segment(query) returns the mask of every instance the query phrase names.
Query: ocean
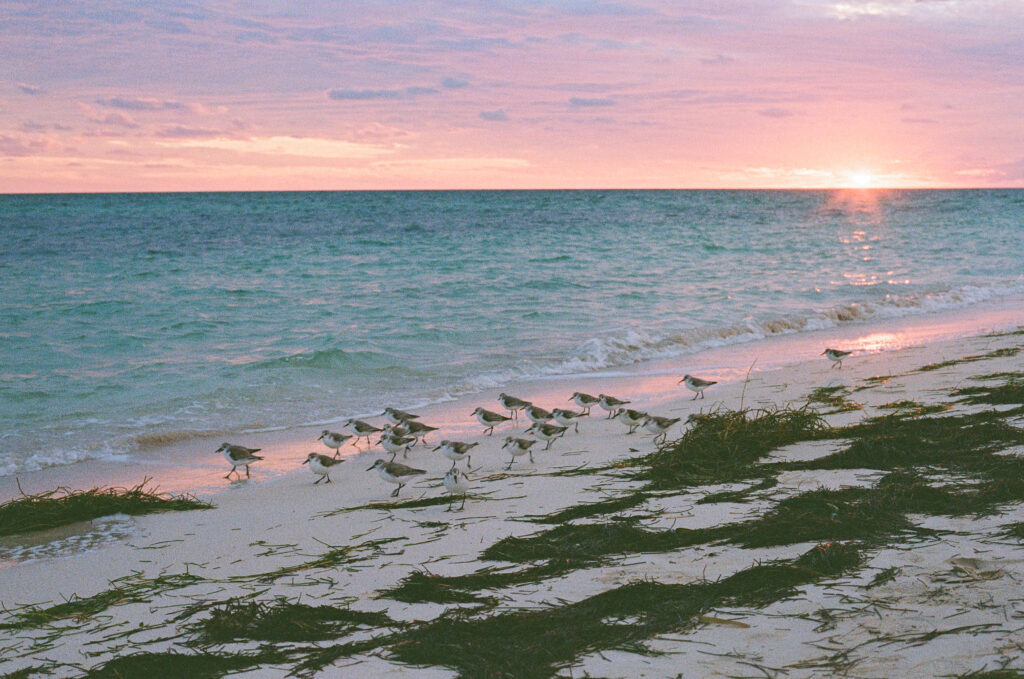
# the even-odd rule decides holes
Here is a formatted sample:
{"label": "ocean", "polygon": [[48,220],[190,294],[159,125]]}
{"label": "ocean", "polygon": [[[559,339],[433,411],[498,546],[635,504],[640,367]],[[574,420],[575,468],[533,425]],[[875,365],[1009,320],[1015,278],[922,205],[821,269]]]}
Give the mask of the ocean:
{"label": "ocean", "polygon": [[0,195],[0,477],[92,459],[130,460],[150,449],[196,438],[230,436],[341,422],[350,417],[377,414],[387,405],[410,409],[540,378],[589,374],[780,336],[884,322],[1024,297],[1024,190],[880,191],[591,191],[338,192]]}

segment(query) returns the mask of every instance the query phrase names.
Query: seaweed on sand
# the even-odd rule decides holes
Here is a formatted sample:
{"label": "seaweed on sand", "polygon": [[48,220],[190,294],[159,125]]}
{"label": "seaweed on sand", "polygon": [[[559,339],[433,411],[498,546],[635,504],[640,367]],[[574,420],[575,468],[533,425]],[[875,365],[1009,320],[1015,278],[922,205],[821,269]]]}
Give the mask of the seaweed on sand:
{"label": "seaweed on sand", "polygon": [[89,490],[75,491],[62,488],[33,495],[25,495],[0,506],[0,536],[20,534],[57,527],[119,513],[131,515],[139,515],[161,512],[212,508],[214,506],[189,495],[166,496],[145,488],[147,481],[131,488],[97,488]]}
{"label": "seaweed on sand", "polygon": [[113,606],[150,601],[157,594],[174,589],[183,588],[202,581],[201,577],[186,573],[166,575],[161,575],[155,578],[143,578],[140,573],[134,573],[111,582],[112,588],[89,597],[81,598],[74,596],[62,603],[45,608],[30,606],[10,611],[12,622],[0,624],[0,629],[22,629],[46,626],[62,620],[86,620]]}
{"label": "seaweed on sand", "polygon": [[287,641],[314,641],[338,638],[360,626],[386,627],[396,625],[385,614],[359,611],[333,606],[312,606],[290,602],[282,597],[270,603],[232,599],[209,610],[210,616],[192,626],[201,644],[219,644],[241,639],[278,642]]}
{"label": "seaweed on sand", "polygon": [[689,417],[693,425],[683,436],[643,458],[643,468],[636,473],[637,478],[647,480],[652,489],[681,488],[743,480],[756,474],[753,467],[757,460],[774,449],[793,443],[825,436],[831,430],[821,415],[806,407],[797,408],[785,407],[759,410],[718,410]]}
{"label": "seaweed on sand", "polygon": [[393,658],[414,665],[439,665],[454,668],[461,677],[549,677],[584,653],[612,649],[647,653],[641,642],[656,635],[690,629],[700,624],[700,616],[719,606],[760,606],[794,593],[799,587],[856,567],[862,558],[855,546],[834,543],[818,546],[794,560],[757,565],[717,581],[686,584],[666,584],[650,581],[633,582],[565,606],[511,611],[482,618],[463,611],[450,611],[436,620],[402,633],[390,648]]}
{"label": "seaweed on sand", "polygon": [[263,651],[256,654],[188,654],[172,652],[158,653],[139,653],[117,657],[90,671],[84,676],[90,679],[153,679],[157,677],[188,677],[192,679],[213,679],[229,673],[251,668],[280,663],[288,658],[280,652]]}

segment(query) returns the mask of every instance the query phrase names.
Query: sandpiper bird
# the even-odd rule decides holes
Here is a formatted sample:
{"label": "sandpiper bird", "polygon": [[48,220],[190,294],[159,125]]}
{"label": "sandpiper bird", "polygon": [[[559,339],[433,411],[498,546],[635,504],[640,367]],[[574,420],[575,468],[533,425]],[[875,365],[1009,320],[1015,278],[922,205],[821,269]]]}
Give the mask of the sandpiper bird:
{"label": "sandpiper bird", "polygon": [[405,426],[396,424],[387,424],[382,429],[382,434],[387,433],[394,437],[404,437],[410,434],[409,430]]}
{"label": "sandpiper bird", "polygon": [[481,425],[485,426],[485,434],[491,435],[495,426],[503,422],[511,420],[512,418],[478,407],[472,412],[477,418]]}
{"label": "sandpiper bird", "polygon": [[567,431],[567,426],[561,426],[548,423],[537,422],[525,432],[531,434],[547,441],[545,450],[549,449],[553,441],[563,435]]}
{"label": "sandpiper bird", "polygon": [[682,419],[678,417],[671,418],[648,415],[642,425],[649,431],[655,434],[653,442],[657,444],[660,437],[663,443],[667,437],[667,430]]}
{"label": "sandpiper bird", "polygon": [[518,411],[530,405],[530,402],[509,395],[504,393],[499,393],[498,400],[504,408],[510,411],[514,419],[518,419]]}
{"label": "sandpiper bird", "polygon": [[612,396],[601,394],[598,397],[598,402],[601,408],[608,412],[606,419],[611,419],[614,415],[616,410],[622,406],[631,403],[627,400],[621,400]]}
{"label": "sandpiper bird", "polygon": [[396,425],[400,425],[411,420],[417,419],[420,416],[394,408],[388,407],[384,409],[383,414],[390,422]]}
{"label": "sandpiper bird", "polygon": [[378,441],[392,456],[392,461],[399,451],[403,453],[403,457],[407,456],[408,450],[415,444],[416,440],[413,436],[402,437],[398,437],[385,433]]}
{"label": "sandpiper bird", "polygon": [[599,399],[589,394],[575,391],[571,398],[567,400],[573,401],[582,409],[583,413],[589,415],[591,408],[599,403]]}
{"label": "sandpiper bird", "polygon": [[706,380],[687,374],[678,383],[685,383],[685,386],[690,390],[695,392],[695,396],[693,400],[697,400],[698,397],[704,399],[704,390],[710,386],[717,384],[717,381],[712,381]]}
{"label": "sandpiper bird", "polygon": [[368,445],[370,442],[370,436],[374,434],[382,431],[382,429],[369,424],[361,420],[351,419],[346,422],[346,425],[356,434],[356,442],[360,438],[366,438]]}
{"label": "sandpiper bird", "polygon": [[353,438],[353,435],[334,432],[327,430],[323,430],[322,434],[318,437],[327,447],[335,450],[335,458],[340,454],[340,449],[348,439]]}
{"label": "sandpiper bird", "polygon": [[329,476],[331,468],[344,462],[344,460],[335,459],[329,456],[311,452],[303,462],[302,464],[309,464],[310,471],[319,477],[314,482],[315,486],[326,479],[327,484],[332,482]]}
{"label": "sandpiper bird", "polygon": [[566,409],[556,409],[551,410],[554,419],[561,425],[566,427],[570,426],[574,426],[574,431],[578,433],[579,422],[579,418],[590,415],[586,412],[578,412]]}
{"label": "sandpiper bird", "polygon": [[404,422],[403,426],[407,430],[408,435],[425,444],[425,437],[429,432],[436,431],[437,427],[430,426],[420,422],[412,420]]}
{"label": "sandpiper bird", "polygon": [[845,357],[850,355],[853,352],[830,348],[826,348],[821,355],[824,355],[833,362],[832,368],[838,367],[841,369],[842,362]]}
{"label": "sandpiper bird", "polygon": [[229,464],[232,464],[232,470],[223,478],[229,478],[232,473],[237,473],[240,479],[240,472],[236,472],[237,466],[244,466],[246,471],[247,478],[250,478],[249,465],[254,463],[263,459],[263,457],[253,454],[261,450],[258,448],[254,449],[230,444],[225,442],[215,451],[223,453]]}
{"label": "sandpiper bird", "polygon": [[432,450],[436,451],[440,450],[445,457],[453,461],[452,468],[454,469],[458,461],[460,461],[465,458],[467,461],[467,469],[470,465],[470,452],[474,446],[479,445],[479,442],[468,443],[448,440],[442,440],[439,445]]}
{"label": "sandpiper bird", "polygon": [[415,476],[426,473],[425,470],[418,469],[394,462],[378,459],[367,471],[377,469],[380,477],[384,480],[390,483],[397,484],[398,487],[391,493],[391,497],[397,497],[401,489],[411,479]]}
{"label": "sandpiper bird", "polygon": [[646,413],[632,409],[620,408],[613,413],[612,417],[618,419],[628,427],[627,434],[632,434],[644,421],[648,417]]}
{"label": "sandpiper bird", "polygon": [[528,452],[531,463],[534,461],[530,447],[537,442],[533,439],[529,439],[506,437],[505,442],[502,446],[503,449],[508,448],[510,449],[511,458],[506,470],[510,470],[516,456],[518,456]]}
{"label": "sandpiper bird", "polygon": [[[465,472],[458,470],[453,466],[445,475],[442,482],[444,486],[450,494],[450,501],[447,511],[452,511],[451,508],[456,495],[462,496],[462,502],[459,508],[460,512],[464,507],[466,497],[469,492],[470,488],[468,484],[469,478]],[[465,482],[461,481],[465,478]]]}
{"label": "sandpiper bird", "polygon": [[524,411],[534,424],[543,423],[551,420],[553,416],[551,412],[529,403],[524,409]]}

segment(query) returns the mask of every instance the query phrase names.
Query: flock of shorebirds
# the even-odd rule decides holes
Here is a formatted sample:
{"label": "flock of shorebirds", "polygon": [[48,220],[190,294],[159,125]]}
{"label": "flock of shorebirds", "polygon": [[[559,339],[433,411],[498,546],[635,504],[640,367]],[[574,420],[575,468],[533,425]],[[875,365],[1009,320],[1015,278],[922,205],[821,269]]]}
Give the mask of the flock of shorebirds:
{"label": "flock of shorebirds", "polygon": [[[655,443],[664,442],[670,428],[682,419],[662,417],[626,407],[632,402],[605,394],[596,396],[576,391],[568,400],[575,403],[579,410],[555,408],[549,411],[528,401],[501,392],[497,399],[508,415],[477,407],[472,413],[484,428],[484,434],[491,436],[496,427],[510,421],[517,422],[521,411],[532,423],[523,433],[531,438],[506,436],[502,448],[512,456],[505,469],[510,470],[517,456],[527,455],[533,463],[533,446],[541,440],[546,442],[544,451],[571,429],[578,433],[580,419],[590,415],[591,408],[598,406],[607,413],[605,419],[617,419],[626,426],[628,435],[642,428],[653,434]],[[356,445],[363,438],[371,446],[373,437],[391,456],[389,460],[377,459],[366,471],[376,470],[383,480],[397,486],[390,495],[395,498],[410,480],[427,472],[395,461],[400,452],[405,458],[412,447],[425,441],[425,437],[438,429],[418,421],[420,416],[388,406],[382,414],[389,422],[380,428],[357,418],[345,422],[348,433],[325,430],[317,439],[334,452],[333,456],[311,452],[304,461],[316,477],[314,485],[331,482],[331,471],[346,460],[340,456],[340,449],[350,440]],[[450,495],[449,511],[456,497],[462,497],[461,509],[470,490],[468,473],[457,468],[459,462],[466,459],[466,470],[470,470],[471,452],[480,442],[465,442],[444,439],[434,449],[453,462],[442,481]],[[223,443],[218,449],[232,466],[225,479],[234,474],[241,478],[240,466],[249,478],[249,465],[264,459],[257,454],[261,449]],[[693,400],[704,397],[704,390],[718,382],[686,374],[679,382],[695,393]],[[849,351],[828,348],[822,353],[839,368]]]}

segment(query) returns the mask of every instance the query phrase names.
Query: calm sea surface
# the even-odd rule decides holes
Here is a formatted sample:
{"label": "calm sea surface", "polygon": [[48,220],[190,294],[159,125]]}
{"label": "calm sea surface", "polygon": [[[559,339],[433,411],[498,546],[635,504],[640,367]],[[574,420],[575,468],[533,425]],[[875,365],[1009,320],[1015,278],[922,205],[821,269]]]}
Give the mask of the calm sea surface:
{"label": "calm sea surface", "polygon": [[693,352],[707,347],[967,306],[1024,293],[1024,191],[632,191],[299,193],[0,196],[0,475],[137,451],[191,437],[327,422],[380,411],[384,405],[417,407],[464,393],[546,375],[569,375]]}

